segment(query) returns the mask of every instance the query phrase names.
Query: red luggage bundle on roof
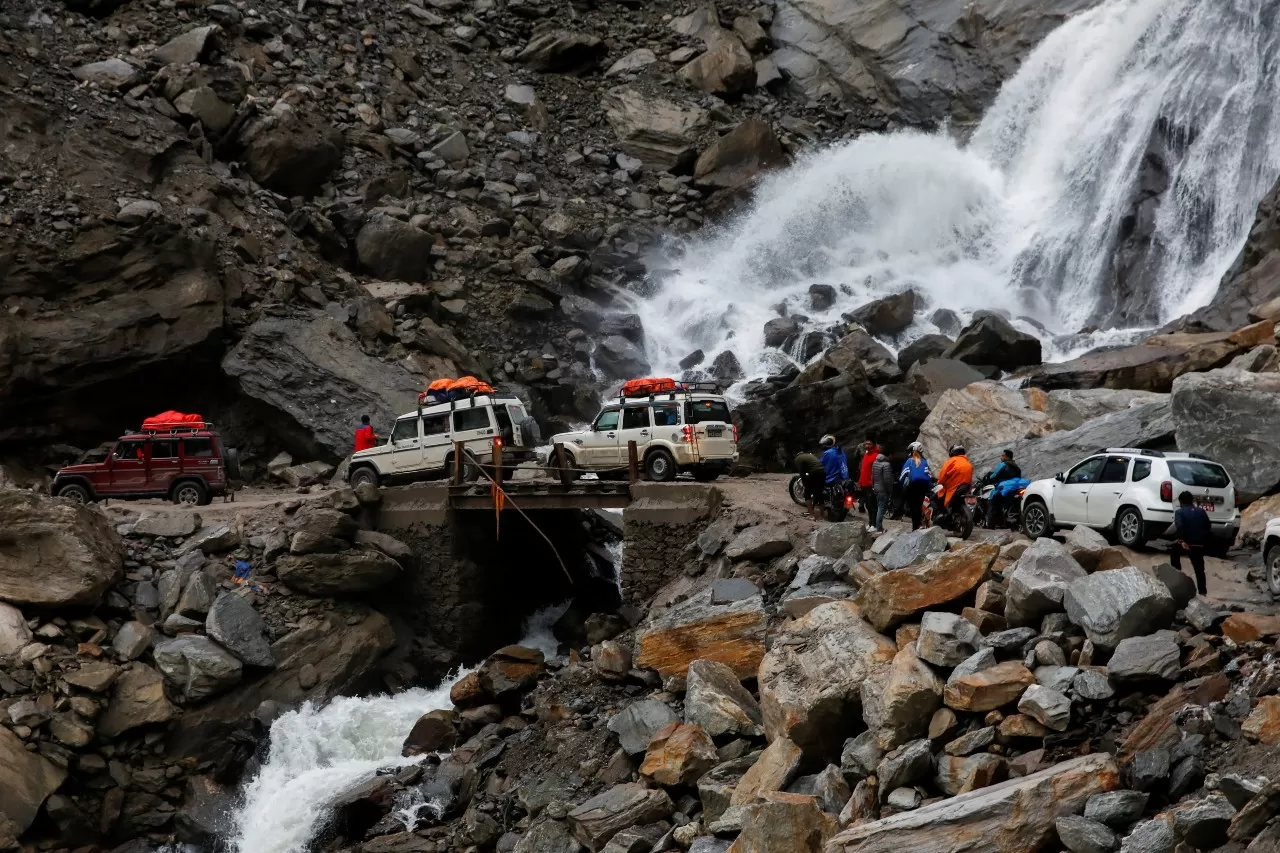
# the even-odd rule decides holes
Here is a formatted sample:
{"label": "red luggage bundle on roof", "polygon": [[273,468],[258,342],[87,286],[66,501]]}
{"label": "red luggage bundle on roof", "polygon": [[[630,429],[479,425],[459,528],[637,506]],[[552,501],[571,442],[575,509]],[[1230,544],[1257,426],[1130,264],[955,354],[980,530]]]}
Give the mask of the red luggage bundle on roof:
{"label": "red luggage bundle on roof", "polygon": [[169,410],[143,420],[142,425],[142,431],[152,431],[182,429],[200,429],[208,427],[202,415],[181,413],[173,410]]}
{"label": "red luggage bundle on roof", "polygon": [[445,402],[479,394],[491,394],[496,391],[492,386],[473,376],[465,376],[457,379],[443,378],[433,380],[428,386],[427,390],[419,395],[419,404]]}
{"label": "red luggage bundle on roof", "polygon": [[621,391],[622,396],[640,396],[677,390],[677,384],[674,379],[667,377],[649,377],[630,380],[623,384]]}

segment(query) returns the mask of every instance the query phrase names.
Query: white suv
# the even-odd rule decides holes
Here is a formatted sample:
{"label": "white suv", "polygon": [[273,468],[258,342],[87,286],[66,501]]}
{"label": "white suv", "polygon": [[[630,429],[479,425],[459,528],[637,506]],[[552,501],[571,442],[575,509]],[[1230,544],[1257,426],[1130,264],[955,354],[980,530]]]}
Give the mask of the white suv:
{"label": "white suv", "polygon": [[1263,542],[1262,549],[1264,565],[1269,589],[1274,596],[1280,596],[1280,517],[1268,521],[1262,538]]}
{"label": "white suv", "polygon": [[1124,448],[1111,448],[1089,457],[1066,472],[1049,479],[1034,481],[1026,490],[1021,507],[1026,534],[1034,538],[1052,534],[1056,529],[1081,525],[1110,532],[1119,543],[1133,548],[1170,531],[1179,494],[1185,490],[1208,512],[1215,538],[1233,542],[1241,521],[1230,476],[1222,466],[1196,454]]}
{"label": "white suv", "polygon": [[672,391],[664,391],[639,397],[619,397],[616,403],[607,404],[596,417],[589,429],[559,434],[552,437],[552,444],[563,444],[571,466],[581,472],[592,471],[603,477],[623,477],[627,474],[629,442],[636,442],[639,461],[647,478],[659,482],[672,480],[681,472],[690,472],[697,480],[707,482],[732,469],[738,462],[737,427],[732,424],[728,403],[721,394],[698,389],[715,386],[696,384]]}
{"label": "white suv", "polygon": [[[445,474],[453,467],[454,447],[459,442],[465,443],[470,454],[483,465],[492,465],[495,442],[501,447],[504,479],[510,479],[517,464],[536,459],[535,449],[540,440],[538,425],[526,412],[519,398],[509,393],[492,393],[422,407],[397,419],[386,443],[353,454],[347,480],[353,485],[367,483],[375,485],[428,479]],[[469,458],[464,463],[464,478],[475,481],[481,474]]]}

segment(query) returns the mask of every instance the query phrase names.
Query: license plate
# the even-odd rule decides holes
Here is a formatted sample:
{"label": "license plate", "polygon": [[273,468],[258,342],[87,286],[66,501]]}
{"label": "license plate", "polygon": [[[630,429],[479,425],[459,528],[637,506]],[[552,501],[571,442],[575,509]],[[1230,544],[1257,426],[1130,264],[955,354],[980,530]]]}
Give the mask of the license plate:
{"label": "license plate", "polygon": [[724,427],[707,427],[706,432],[708,436],[717,437],[721,436],[724,431]]}
{"label": "license plate", "polygon": [[976,506],[978,500],[976,496],[968,496],[964,499],[966,505]]}
{"label": "license plate", "polygon": [[1212,503],[1206,502],[1198,502],[1197,506],[1207,512],[1213,513],[1216,509],[1216,505]]}

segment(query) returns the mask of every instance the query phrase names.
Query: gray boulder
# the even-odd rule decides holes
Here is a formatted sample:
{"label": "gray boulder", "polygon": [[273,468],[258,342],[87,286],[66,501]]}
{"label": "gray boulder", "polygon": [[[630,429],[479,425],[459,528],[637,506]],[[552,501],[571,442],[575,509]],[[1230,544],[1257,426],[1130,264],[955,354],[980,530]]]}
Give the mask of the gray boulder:
{"label": "gray boulder", "polygon": [[1215,792],[1189,806],[1173,811],[1173,819],[1175,832],[1182,837],[1185,843],[1198,850],[1210,850],[1218,848],[1228,841],[1228,829],[1237,811],[1222,793]]}
{"label": "gray boulder", "polygon": [[762,715],[759,705],[749,691],[745,689],[732,670],[724,664],[708,660],[693,661],[688,670],[685,700],[685,717],[688,722],[698,724],[713,738],[725,735],[738,735],[752,737],[763,735]]}
{"label": "gray boulder", "polygon": [[948,683],[996,666],[997,660],[994,649],[988,646],[984,646],[956,666],[948,678]]}
{"label": "gray boulder", "polygon": [[[1274,490],[1280,483],[1280,431],[1276,430],[1273,414],[1280,406],[1280,373],[1251,373],[1231,368],[1185,374],[1174,381],[1172,392],[1172,415],[1180,450],[1202,454],[1222,464],[1228,471],[1239,495],[1247,500],[1255,499]],[[1223,430],[1223,424],[1230,424],[1230,429]]]}
{"label": "gray boulder", "polygon": [[725,548],[725,556],[732,561],[746,560],[761,561],[780,556],[791,551],[792,547],[787,529],[781,526],[764,524],[747,528],[739,532]]}
{"label": "gray boulder", "polygon": [[1153,635],[1127,638],[1118,644],[1108,664],[1108,672],[1111,678],[1118,682],[1129,682],[1153,680],[1175,681],[1180,667],[1180,652],[1175,633],[1168,631],[1160,631]]}
{"label": "gray boulder", "polygon": [[1137,568],[1131,566],[1097,573],[1073,580],[1067,588],[1064,600],[1067,614],[1072,623],[1082,628],[1095,646],[1113,650],[1119,642],[1130,637],[1144,636],[1169,626],[1176,610],[1175,602],[1167,587],[1157,579]]}
{"label": "gray boulder", "polygon": [[1120,853],[1173,853],[1177,840],[1171,822],[1161,818],[1155,818],[1138,824],[1122,843]]}
{"label": "gray boulder", "polygon": [[275,662],[270,645],[265,636],[266,626],[262,618],[247,600],[235,593],[224,592],[218,596],[208,614],[205,624],[207,634],[231,652],[245,664],[261,667],[273,667]]}
{"label": "gray boulder", "polygon": [[1065,731],[1070,724],[1071,710],[1070,699],[1062,693],[1039,684],[1033,684],[1026,688],[1018,703],[1018,711],[1031,717],[1053,731]]}
{"label": "gray boulder", "polygon": [[1082,700],[1091,701],[1104,700],[1112,697],[1115,692],[1111,685],[1106,672],[1093,669],[1080,669],[1071,680],[1071,694]]}
{"label": "gray boulder", "polygon": [[913,290],[909,289],[899,293],[880,298],[853,311],[849,318],[853,322],[860,324],[873,334],[885,336],[895,336],[906,330],[914,320],[917,296]]}
{"label": "gray boulder", "polygon": [[645,752],[649,742],[656,733],[671,723],[679,721],[679,717],[663,702],[651,699],[644,699],[632,703],[621,711],[611,717],[607,725],[608,730],[617,735],[622,747],[628,754],[635,755]]}
{"label": "gray boulder", "polygon": [[881,557],[881,562],[887,570],[901,569],[918,561],[923,561],[932,555],[941,553],[947,550],[948,544],[945,532],[939,528],[934,527],[914,531],[897,536],[887,550]]}
{"label": "gray boulder", "polygon": [[865,548],[867,523],[858,520],[823,525],[815,532],[813,538],[813,550],[816,555],[833,559],[840,558],[854,546]]}
{"label": "gray boulder", "polygon": [[189,703],[197,702],[225,692],[241,680],[242,664],[237,658],[207,637],[188,635],[157,643],[153,651],[156,664],[170,685]]}
{"label": "gray boulder", "polygon": [[430,254],[435,240],[431,235],[409,224],[390,217],[384,217],[367,223],[357,235],[356,244],[357,255],[361,264],[372,273],[382,279],[416,282],[428,280],[432,261]]}
{"label": "gray boulder", "polygon": [[964,328],[944,357],[972,365],[991,366],[1007,372],[1026,366],[1039,365],[1042,361],[1041,344],[1038,338],[1015,329],[1008,321],[993,313],[987,313]]}
{"label": "gray boulder", "polygon": [[1044,538],[1035,541],[1023,552],[1007,582],[1005,617],[1011,626],[1037,625],[1043,616],[1063,610],[1065,594],[1069,584],[1086,576],[1085,571],[1071,555],[1066,547],[1052,539]]}
{"label": "gray boulder", "polygon": [[897,361],[900,371],[905,374],[916,364],[941,357],[954,341],[942,334],[928,334],[916,339],[906,346],[899,350]]}
{"label": "gray boulder", "polygon": [[151,57],[162,64],[176,64],[183,65],[198,62],[212,49],[219,27],[215,25],[206,25],[189,30],[173,38],[155,50]]}
{"label": "gray boulder", "polygon": [[1093,795],[1086,801],[1084,817],[1117,830],[1125,830],[1140,819],[1146,807],[1149,795],[1136,791],[1113,791]]}
{"label": "gray boulder", "polygon": [[800,561],[797,567],[796,574],[787,588],[797,590],[819,583],[834,581],[837,576],[838,561],[833,558],[811,554]]}
{"label": "gray boulder", "polygon": [[933,774],[934,762],[929,740],[921,739],[906,744],[888,753],[880,762],[877,768],[877,775],[880,782],[880,791],[882,799],[896,788],[907,786],[927,778]]}
{"label": "gray boulder", "polygon": [[595,366],[609,378],[618,379],[625,379],[650,373],[650,365],[642,348],[622,335],[614,334],[604,337],[596,346],[593,353]]}
{"label": "gray boulder", "polygon": [[103,88],[120,89],[132,86],[142,78],[139,69],[119,58],[111,58],[106,60],[90,63],[77,67],[72,74],[78,81],[91,83]]}
{"label": "gray boulder", "polygon": [[938,666],[952,667],[961,664],[974,655],[983,644],[982,636],[977,627],[965,619],[953,613],[932,611],[924,613],[920,625],[920,633],[916,643],[917,654],[923,660]]}
{"label": "gray boulder", "polygon": [[399,563],[377,550],[348,550],[337,553],[319,553],[304,555],[288,555],[278,559],[275,566],[277,576],[289,587],[305,594],[322,597],[368,592],[386,585],[402,572]]}
{"label": "gray boulder", "polygon": [[1059,840],[1070,853],[1113,853],[1119,846],[1120,840],[1116,833],[1103,824],[1081,816],[1069,815],[1056,819],[1055,826]]}
{"label": "gray boulder", "polygon": [[188,536],[196,532],[201,524],[200,516],[195,513],[160,513],[150,512],[144,514],[134,525],[134,534],[141,535],[175,538]]}

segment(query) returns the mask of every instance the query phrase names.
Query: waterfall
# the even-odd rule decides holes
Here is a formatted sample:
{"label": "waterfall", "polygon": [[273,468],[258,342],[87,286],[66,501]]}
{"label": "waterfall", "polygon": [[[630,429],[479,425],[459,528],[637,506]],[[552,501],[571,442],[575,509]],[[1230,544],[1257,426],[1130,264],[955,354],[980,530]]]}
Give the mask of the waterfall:
{"label": "waterfall", "polygon": [[[650,360],[657,369],[678,374],[677,362],[696,348],[710,356],[731,349],[750,377],[769,373],[788,360],[781,350],[764,348],[762,326],[779,311],[808,316],[808,328],[823,329],[840,323],[843,314],[873,299],[912,288],[926,303],[914,326],[893,345],[934,329],[926,318],[939,307],[967,315],[980,308],[1007,311],[1025,330],[1049,329],[1048,351],[1057,357],[1090,345],[1090,338],[1071,334],[1089,324],[1108,326],[1107,340],[1126,340],[1125,329],[1149,328],[1207,304],[1247,237],[1258,204],[1280,174],[1280,2],[1276,0],[1107,0],[1063,23],[1029,55],[964,145],[945,132],[870,134],[802,156],[790,168],[763,179],[751,204],[723,225],[669,252],[665,270],[633,295],[631,307],[644,321]],[[808,303],[810,284],[835,285],[836,305],[817,310]],[[1136,232],[1141,253],[1121,243]]]}

